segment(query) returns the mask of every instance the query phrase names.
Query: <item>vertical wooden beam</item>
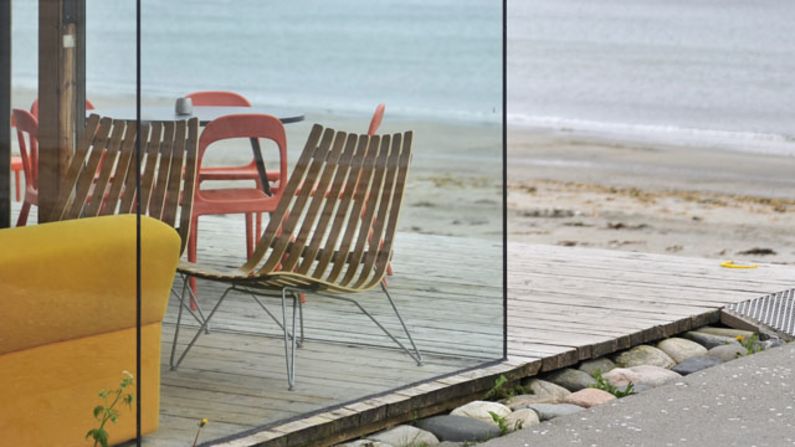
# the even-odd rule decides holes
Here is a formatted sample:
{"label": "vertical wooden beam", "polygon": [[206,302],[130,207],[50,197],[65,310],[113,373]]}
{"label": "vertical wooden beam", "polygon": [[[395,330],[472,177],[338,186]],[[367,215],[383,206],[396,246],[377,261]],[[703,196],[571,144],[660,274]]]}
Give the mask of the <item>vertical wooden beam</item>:
{"label": "vertical wooden beam", "polygon": [[76,61],[76,47],[80,40],[77,34],[77,18],[74,3],[81,0],[39,0],[39,142],[40,146],[39,169],[39,222],[47,222],[51,214],[59,191],[59,186],[70,156],[74,149],[78,121],[76,99],[80,95],[77,90],[82,90],[84,95],[85,84],[78,85],[77,68],[78,63],[84,64],[84,60]]}
{"label": "vertical wooden beam", "polygon": [[11,109],[11,56],[12,52],[11,29],[12,20],[11,11],[11,0],[0,0],[0,228],[6,228],[10,226],[11,218],[11,198],[10,175],[11,143],[10,113]]}

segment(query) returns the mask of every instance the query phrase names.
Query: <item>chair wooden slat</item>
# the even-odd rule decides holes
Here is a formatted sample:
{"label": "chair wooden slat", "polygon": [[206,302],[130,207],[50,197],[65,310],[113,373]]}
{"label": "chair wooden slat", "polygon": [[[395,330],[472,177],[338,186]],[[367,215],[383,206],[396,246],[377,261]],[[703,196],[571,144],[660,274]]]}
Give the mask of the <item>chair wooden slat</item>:
{"label": "chair wooden slat", "polygon": [[114,205],[118,202],[118,213],[128,213],[135,212],[134,206],[134,202],[136,194],[136,178],[139,172],[136,162],[136,152],[138,149],[137,141],[141,138],[142,144],[148,136],[149,128],[148,124],[142,123],[142,127],[139,131],[135,122],[131,121],[128,124],[128,133],[132,134],[132,139],[126,139],[119,165],[117,171],[117,176],[112,193]]}
{"label": "chair wooden slat", "polygon": [[155,184],[150,201],[149,215],[158,219],[161,217],[165,196],[165,191],[168,181],[168,175],[170,171],[171,156],[174,143],[175,122],[165,122],[164,127],[163,140],[160,149],[159,164]]}
{"label": "chair wooden slat", "polygon": [[333,218],[333,223],[328,237],[322,253],[319,254],[317,265],[312,275],[315,278],[322,278],[335,254],[337,247],[337,243],[344,227],[348,214],[349,209],[353,202],[353,193],[356,189],[360,180],[360,174],[369,149],[369,138],[358,137],[358,141],[354,143],[357,147],[356,152],[353,158],[350,162],[350,172],[344,186],[340,191],[344,194]]}
{"label": "chair wooden slat", "polygon": [[100,119],[99,115],[91,115],[86,122],[86,128],[83,136],[70,160],[64,179],[64,183],[59,192],[59,196],[56,202],[57,206],[54,209],[52,219],[56,221],[63,219],[66,211],[71,207],[72,199],[71,193],[74,189],[78,181],[79,175],[84,166],[86,157],[92,146],[104,146],[106,140],[111,127],[112,121],[107,118]]}
{"label": "chair wooden slat", "polygon": [[282,197],[276,209],[272,214],[263,236],[257,245],[252,256],[240,269],[246,272],[252,272],[265,259],[265,264],[258,270],[265,271],[270,271],[281,261],[277,259],[265,258],[272,244],[280,233],[286,215],[292,204],[292,199],[302,183],[308,167],[318,147],[318,143],[323,132],[322,126],[314,125],[308,138],[304,151],[300,157],[293,172],[288,181]]}
{"label": "chair wooden slat", "polygon": [[333,266],[327,278],[324,279],[329,282],[336,282],[341,273],[351,264],[348,261],[348,253],[352,252],[356,235],[357,235],[361,221],[359,218],[363,209],[375,171],[381,138],[377,136],[370,137],[367,143],[368,148],[366,158],[362,161],[363,165],[362,170],[358,176],[356,186],[350,190],[345,192],[352,194],[353,206],[346,217],[346,226],[343,238],[333,259]]}
{"label": "chair wooden slat", "polygon": [[[392,198],[399,169],[399,161],[401,149],[401,136],[397,133],[392,140],[392,147],[385,168],[384,184],[380,191],[381,196],[377,204],[373,202],[369,204],[373,209],[372,219],[363,218],[363,223],[369,227],[368,234],[367,249],[362,260],[359,278],[353,287],[358,288],[367,283],[369,278],[375,274],[377,275],[376,261],[382,245],[382,238],[388,213],[392,203]],[[389,144],[389,140],[383,139],[382,146]],[[378,205],[377,213],[375,209]],[[352,262],[356,262],[355,258]]]}
{"label": "chair wooden slat", "polygon": [[344,185],[351,167],[351,162],[357,147],[358,136],[354,134],[349,134],[345,144],[345,149],[339,161],[334,174],[334,178],[329,187],[325,204],[314,232],[312,239],[302,255],[302,262],[295,271],[302,274],[306,274],[314,263],[320,260],[321,245],[326,237],[327,241],[332,235],[328,233],[330,223],[333,228],[333,221],[335,206],[341,202],[341,192],[344,191]]}
{"label": "chair wooden slat", "polygon": [[386,272],[393,253],[394,235],[396,234],[400,210],[402,206],[411,158],[411,149],[413,136],[413,132],[408,131],[403,134],[400,157],[398,164],[398,169],[395,186],[393,193],[392,205],[389,211],[389,215],[386,221],[386,227],[382,239],[384,242],[379,251],[378,258],[376,262],[377,270],[376,274],[369,283],[361,286],[365,288],[370,288],[377,285]]}
{"label": "chair wooden slat", "polygon": [[355,276],[360,265],[366,245],[369,239],[371,227],[370,222],[372,222],[380,192],[383,186],[391,140],[389,135],[384,135],[378,147],[378,156],[375,168],[375,174],[368,190],[365,201],[362,204],[364,216],[360,219],[353,219],[355,216],[350,216],[358,227],[358,235],[356,243],[353,250],[353,259],[347,264],[348,268],[341,282],[344,285],[348,285]]}
{"label": "chair wooden slat", "polygon": [[185,248],[190,234],[195,193],[195,189],[197,185],[198,165],[198,130],[199,124],[197,120],[190,120],[188,124],[187,146],[185,152],[185,174],[182,189],[181,201],[179,230],[182,242],[181,253]]}
{"label": "chair wooden slat", "polygon": [[153,122],[150,127],[150,131],[146,149],[146,158],[143,172],[141,176],[141,194],[140,205],[142,214],[148,214],[149,208],[158,160],[158,156],[162,139],[163,123],[159,122]]}
{"label": "chair wooden slat", "polygon": [[170,225],[175,227],[176,218],[179,202],[180,195],[181,179],[183,170],[184,152],[186,146],[187,124],[185,121],[178,121],[176,127],[174,144],[169,175],[167,185],[165,192],[163,211],[161,216],[161,220]]}
{"label": "chair wooden slat", "polygon": [[98,165],[107,147],[117,147],[121,141],[125,130],[123,125],[119,125],[117,121],[114,121],[110,139],[108,143],[99,147],[95,145],[88,158],[86,165],[82,171],[77,183],[72,205],[65,217],[71,219],[82,217],[82,213],[89,195],[90,189],[93,184]]}
{"label": "chair wooden slat", "polygon": [[332,191],[329,191],[329,186],[336,169],[342,150],[345,145],[346,135],[342,133],[337,133],[330,150],[325,156],[325,161],[322,165],[317,184],[307,194],[308,206],[306,214],[302,220],[300,229],[288,252],[288,258],[282,262],[282,270],[293,271],[299,259],[304,253],[303,249],[313,232],[317,230],[316,221],[318,214],[326,200],[331,200]]}
{"label": "chair wooden slat", "polygon": [[[136,178],[141,174],[141,212],[164,221],[174,227],[178,214],[181,218],[179,230],[184,250],[189,232],[197,165],[198,120],[143,123],[139,132],[134,121],[111,120],[93,115],[87,120],[86,133],[93,133],[84,139],[67,167],[67,176],[63,179],[55,213],[61,219],[72,219],[102,214],[135,212],[136,203]],[[138,140],[142,151],[142,173],[138,170],[139,166],[133,161]],[[101,159],[103,164],[97,169]]]}

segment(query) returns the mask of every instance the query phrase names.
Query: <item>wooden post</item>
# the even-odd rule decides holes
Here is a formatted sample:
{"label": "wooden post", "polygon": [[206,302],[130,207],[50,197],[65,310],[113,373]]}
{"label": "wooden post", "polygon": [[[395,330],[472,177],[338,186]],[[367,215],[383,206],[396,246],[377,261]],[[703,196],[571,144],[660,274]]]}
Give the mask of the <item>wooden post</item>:
{"label": "wooden post", "polygon": [[11,218],[11,198],[10,175],[11,143],[10,113],[11,109],[11,51],[12,47],[11,34],[11,27],[12,21],[10,0],[0,0],[0,228],[6,228],[10,226]]}
{"label": "wooden post", "polygon": [[85,80],[77,75],[85,73],[83,68],[78,69],[78,65],[86,64],[84,58],[78,59],[77,46],[84,40],[77,34],[81,27],[77,25],[80,20],[85,20],[80,8],[84,8],[84,0],[39,0],[39,142],[40,146],[39,169],[39,222],[48,222],[58,195],[60,182],[75,144],[78,123],[83,121],[77,119],[78,114],[84,114],[84,104],[77,104],[76,98],[85,97]]}

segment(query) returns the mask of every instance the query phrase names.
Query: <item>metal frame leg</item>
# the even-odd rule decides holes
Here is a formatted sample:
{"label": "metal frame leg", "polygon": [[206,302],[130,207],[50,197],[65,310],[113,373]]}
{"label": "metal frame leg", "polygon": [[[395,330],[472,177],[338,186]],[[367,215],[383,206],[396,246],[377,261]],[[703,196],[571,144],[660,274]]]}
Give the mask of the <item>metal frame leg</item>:
{"label": "metal frame leg", "polygon": [[[219,308],[222,303],[230,292],[234,289],[234,286],[227,288],[213,308],[212,310],[205,320],[188,345],[183,351],[176,363],[176,364],[171,365],[171,369],[174,370],[178,368],[178,367],[184,359],[189,350],[193,347],[198,338],[202,335],[202,332],[205,332],[210,320],[214,315]],[[175,341],[176,343],[176,336]]]}
{"label": "metal frame leg", "polygon": [[[297,337],[293,334],[296,334],[296,324],[298,295],[293,289],[287,288],[283,288],[281,298],[284,339],[285,355],[287,371],[288,386],[288,390],[293,391],[295,382],[295,365]],[[292,319],[292,332],[288,335],[287,324],[286,296],[289,292],[293,300]]]}
{"label": "metal frame leg", "polygon": [[329,298],[350,302],[353,304],[372,321],[402,350],[417,363],[418,366],[422,366],[423,362],[422,355],[418,349],[406,325],[385,285],[382,282],[381,288],[386,296],[406,335],[411,345],[412,349],[410,350],[401,342],[385,327],[357,301],[353,299],[341,296],[328,294],[321,294]]}

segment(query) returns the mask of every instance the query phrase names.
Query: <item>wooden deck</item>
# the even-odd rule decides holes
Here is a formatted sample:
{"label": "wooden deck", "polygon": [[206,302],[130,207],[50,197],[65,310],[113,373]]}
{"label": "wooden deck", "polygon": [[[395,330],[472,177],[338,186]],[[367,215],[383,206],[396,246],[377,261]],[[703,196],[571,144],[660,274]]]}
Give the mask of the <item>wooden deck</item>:
{"label": "wooden deck", "polygon": [[[501,373],[513,380],[555,369],[718,321],[724,305],[794,286],[795,267],[768,265],[752,270],[721,269],[717,260],[565,247],[516,244],[509,245],[509,359],[481,366],[502,355],[501,246],[496,241],[401,233],[397,243],[394,275],[389,285],[425,356],[427,365],[417,368],[406,355],[391,348],[390,342],[349,304],[311,296],[305,308],[307,343],[298,353],[297,390],[287,392],[283,348],[278,329],[248,296],[235,296],[220,309],[211,334],[202,338],[178,371],[169,371],[167,364],[176,306],[171,302],[164,330],[160,430],[146,437],[146,444],[160,446],[185,445],[194,436],[196,420],[204,416],[211,420],[201,439],[208,441],[249,431],[242,439],[218,443],[227,446],[327,445],[392,424],[435,413],[481,395]],[[240,219],[219,218],[203,220],[200,250],[228,253],[214,261],[235,265],[240,260],[231,254],[242,248]],[[364,304],[397,332],[398,328],[383,298],[375,293],[360,297]],[[215,285],[201,284],[202,305],[209,306],[220,291]],[[277,301],[270,301],[272,310],[279,310]]]}

